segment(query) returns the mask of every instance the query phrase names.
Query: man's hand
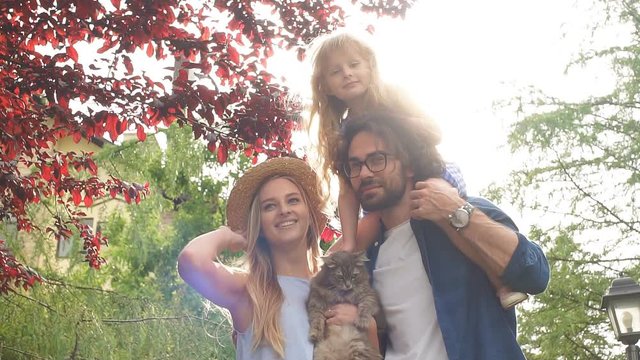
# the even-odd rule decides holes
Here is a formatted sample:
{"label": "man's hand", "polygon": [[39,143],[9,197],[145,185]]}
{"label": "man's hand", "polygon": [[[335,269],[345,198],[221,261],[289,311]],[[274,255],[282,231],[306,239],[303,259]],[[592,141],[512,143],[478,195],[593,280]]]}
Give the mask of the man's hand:
{"label": "man's hand", "polygon": [[447,220],[449,215],[465,202],[459,195],[457,190],[444,180],[439,178],[432,178],[425,181],[416,182],[414,189],[410,194],[412,208],[411,215],[414,219],[423,220],[430,220],[436,222]]}

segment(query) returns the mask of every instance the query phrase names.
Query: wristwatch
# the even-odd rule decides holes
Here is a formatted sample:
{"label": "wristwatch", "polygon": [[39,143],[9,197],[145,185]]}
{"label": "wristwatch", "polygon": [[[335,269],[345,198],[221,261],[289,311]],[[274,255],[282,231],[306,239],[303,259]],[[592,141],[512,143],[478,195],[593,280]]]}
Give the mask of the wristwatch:
{"label": "wristwatch", "polygon": [[455,210],[452,214],[449,215],[449,221],[452,226],[458,231],[459,231],[469,225],[471,215],[474,210],[474,206],[467,202],[459,208]]}

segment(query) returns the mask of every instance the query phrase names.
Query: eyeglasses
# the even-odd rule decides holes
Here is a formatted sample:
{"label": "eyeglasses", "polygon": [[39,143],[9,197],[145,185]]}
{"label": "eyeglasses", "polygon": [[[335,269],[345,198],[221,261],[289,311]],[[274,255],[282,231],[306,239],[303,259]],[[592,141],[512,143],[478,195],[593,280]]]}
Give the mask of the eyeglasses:
{"label": "eyeglasses", "polygon": [[394,155],[381,152],[376,152],[369,155],[365,158],[364,162],[357,160],[349,160],[344,166],[343,170],[347,177],[354,178],[359,176],[364,165],[367,169],[373,173],[376,173],[385,170],[387,163],[387,158]]}

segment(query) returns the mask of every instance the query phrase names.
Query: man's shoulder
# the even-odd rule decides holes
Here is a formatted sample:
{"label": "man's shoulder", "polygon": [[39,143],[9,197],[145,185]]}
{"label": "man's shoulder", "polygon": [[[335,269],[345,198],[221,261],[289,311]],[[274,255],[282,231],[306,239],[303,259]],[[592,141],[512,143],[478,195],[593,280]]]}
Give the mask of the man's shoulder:
{"label": "man's shoulder", "polygon": [[517,230],[517,227],[513,221],[508,214],[507,214],[495,204],[487,199],[481,197],[469,196],[467,199],[468,202],[478,209],[491,218],[495,221],[499,222]]}
{"label": "man's shoulder", "polygon": [[497,211],[502,213],[503,211],[495,204],[486,198],[474,196],[468,196],[466,200],[475,207],[480,209],[484,212],[486,210]]}

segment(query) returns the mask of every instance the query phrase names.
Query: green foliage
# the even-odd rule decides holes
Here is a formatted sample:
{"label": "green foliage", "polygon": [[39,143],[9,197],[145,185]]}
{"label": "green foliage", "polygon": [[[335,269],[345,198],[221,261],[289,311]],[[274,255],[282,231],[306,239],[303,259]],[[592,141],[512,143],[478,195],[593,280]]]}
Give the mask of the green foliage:
{"label": "green foliage", "polygon": [[222,194],[228,187],[228,181],[249,165],[249,159],[235,155],[229,158],[230,176],[213,177],[223,170],[217,167],[215,159],[201,143],[193,140],[189,131],[175,126],[163,131],[167,136],[166,151],[150,139],[143,143],[134,141],[110,147],[99,155],[101,166],[109,168],[111,172],[135,181],[149,180],[151,194],[138,205],[126,207],[112,214],[101,224],[102,230],[110,239],[109,247],[102,251],[110,261],[97,272],[76,264],[81,264],[82,254],[71,260],[69,267],[61,268],[49,248],[42,246],[38,252],[23,252],[23,256],[38,254],[46,258],[41,264],[49,264],[38,270],[47,280],[46,285],[24,294],[13,294],[0,300],[0,358],[23,359],[39,358],[52,359],[230,359],[235,357],[231,339],[231,325],[225,314],[205,301],[179,278],[176,269],[176,260],[181,249],[195,236],[214,229],[224,223],[225,198]]}
{"label": "green foliage", "polygon": [[[0,321],[3,325],[0,329],[0,357],[10,359],[203,359],[233,359],[233,347],[230,341],[230,330],[219,313],[213,312],[203,315],[185,308],[180,301],[163,302],[158,299],[142,296],[134,297],[118,292],[51,281],[47,285],[38,287],[28,294],[0,298]],[[207,334],[213,334],[219,338],[211,338]]]}
{"label": "green foliage", "polygon": [[539,360],[574,359],[608,359],[611,352],[611,347],[607,316],[600,308],[601,298],[610,284],[610,280],[603,276],[601,266],[593,266],[599,262],[598,256],[583,251],[566,232],[554,238],[548,236],[538,229],[533,229],[530,235],[531,239],[547,247],[547,256],[551,264],[552,279],[548,288],[545,292],[535,297],[536,302],[521,313],[519,317],[520,341],[529,359]]}
{"label": "green foliage", "polygon": [[535,93],[517,100],[517,109],[525,116],[513,126],[509,138],[512,151],[525,159],[522,168],[512,172],[509,183],[504,187],[493,187],[487,191],[489,196],[519,205],[537,224],[530,236],[544,246],[552,267],[551,282],[546,292],[535,297],[533,302],[519,309],[520,339],[530,359],[621,359],[625,350],[616,344],[607,316],[600,308],[600,302],[612,280],[622,272],[640,281],[638,269],[640,229],[640,124],[638,120],[640,104],[640,4],[636,1],[631,2],[608,0],[591,3],[600,17],[593,29],[594,35],[610,26],[629,31],[614,45],[601,49],[587,49],[568,68],[578,70],[593,63],[609,65],[610,72],[617,80],[615,88],[607,94],[589,97],[580,101],[569,101]]}

